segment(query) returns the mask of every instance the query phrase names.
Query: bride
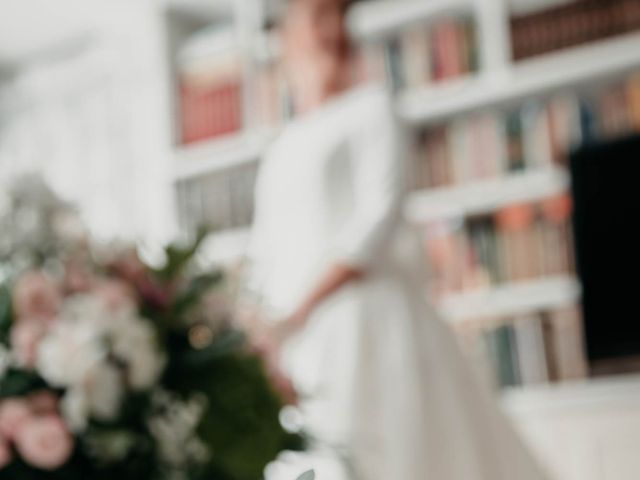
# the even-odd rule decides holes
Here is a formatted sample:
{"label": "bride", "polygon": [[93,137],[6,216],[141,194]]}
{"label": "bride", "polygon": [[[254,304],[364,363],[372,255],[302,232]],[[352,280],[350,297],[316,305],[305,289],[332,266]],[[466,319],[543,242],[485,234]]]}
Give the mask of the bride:
{"label": "bride", "polygon": [[282,27],[286,68],[297,113],[268,150],[259,169],[256,187],[255,214],[247,257],[250,261],[248,289],[259,296],[264,327],[256,340],[269,352],[268,356],[291,381],[298,395],[301,425],[312,441],[306,452],[284,452],[265,469],[266,480],[289,480],[312,467],[320,480],[547,480],[548,476],[509,423],[489,389],[474,376],[450,331],[424,297],[426,273],[418,235],[403,219],[401,212],[407,174],[402,141],[385,88],[375,84],[357,85],[353,80],[353,51],[345,28],[346,0],[288,0]]}

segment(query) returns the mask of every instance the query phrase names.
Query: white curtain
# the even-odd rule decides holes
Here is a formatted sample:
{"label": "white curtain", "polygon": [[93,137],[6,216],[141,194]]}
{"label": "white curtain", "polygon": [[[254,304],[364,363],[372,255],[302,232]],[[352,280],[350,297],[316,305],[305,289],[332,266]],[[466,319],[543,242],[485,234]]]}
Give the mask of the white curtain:
{"label": "white curtain", "polygon": [[40,171],[59,194],[76,203],[93,234],[101,239],[122,238],[152,244],[165,243],[175,232],[171,176],[171,147],[168,91],[163,46],[161,14],[152,1],[138,0],[127,4],[103,2],[105,10],[98,15],[93,29],[78,42],[81,48],[75,48],[61,58],[38,62],[22,68],[10,83],[5,83],[0,94],[0,176],[6,179],[26,171]]}

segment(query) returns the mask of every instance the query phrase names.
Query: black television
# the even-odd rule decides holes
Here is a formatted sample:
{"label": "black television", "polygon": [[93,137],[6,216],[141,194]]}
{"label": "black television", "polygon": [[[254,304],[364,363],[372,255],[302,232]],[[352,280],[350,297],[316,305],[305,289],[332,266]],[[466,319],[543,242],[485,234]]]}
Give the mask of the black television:
{"label": "black television", "polygon": [[594,373],[594,366],[628,362],[638,367],[640,356],[640,134],[610,141],[586,144],[570,154],[571,186],[574,208],[572,220],[576,253],[577,272],[583,288],[582,305],[587,354]]}

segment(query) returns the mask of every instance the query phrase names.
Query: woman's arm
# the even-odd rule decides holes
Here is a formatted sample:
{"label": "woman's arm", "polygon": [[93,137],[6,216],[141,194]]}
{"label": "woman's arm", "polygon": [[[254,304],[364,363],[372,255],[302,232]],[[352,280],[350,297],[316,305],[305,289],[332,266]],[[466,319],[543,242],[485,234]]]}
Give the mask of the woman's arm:
{"label": "woman's arm", "polygon": [[360,268],[344,263],[337,263],[330,266],[328,270],[322,276],[300,306],[294,311],[292,315],[283,322],[282,328],[285,330],[284,335],[289,330],[298,328],[303,326],[308,316],[326,299],[330,297],[348,283],[359,280],[365,276],[365,271]]}
{"label": "woman's arm", "polygon": [[310,313],[325,300],[349,283],[364,278],[384,251],[400,217],[405,185],[403,158],[398,130],[388,97],[381,95],[366,99],[370,102],[363,108],[361,120],[350,145],[350,162],[353,180],[355,204],[352,217],[335,236],[329,268],[320,278],[298,307],[278,328],[280,335],[285,336],[293,329],[303,326]]}

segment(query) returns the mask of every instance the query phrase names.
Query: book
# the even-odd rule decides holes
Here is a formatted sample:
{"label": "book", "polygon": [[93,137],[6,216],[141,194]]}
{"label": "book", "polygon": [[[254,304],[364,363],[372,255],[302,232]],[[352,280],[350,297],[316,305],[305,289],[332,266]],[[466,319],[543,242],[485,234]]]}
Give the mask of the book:
{"label": "book", "polygon": [[503,271],[500,277],[510,282],[528,279],[537,276],[539,259],[535,256],[536,250],[535,243],[536,237],[531,229],[534,225],[534,210],[532,204],[514,204],[499,210],[496,214],[496,221],[503,259],[502,264]]}
{"label": "book", "polygon": [[403,57],[403,67],[404,71],[403,76],[405,80],[405,87],[413,88],[428,84],[432,78],[431,44],[427,29],[420,25],[409,29],[403,33],[400,40]]}
{"label": "book", "polygon": [[553,153],[549,120],[544,103],[538,100],[532,100],[525,102],[521,109],[522,143],[523,162],[527,169],[547,168],[553,165]]}
{"label": "book", "polygon": [[506,114],[505,121],[505,127],[507,147],[507,156],[506,171],[519,171],[525,169],[525,162],[523,136],[523,120],[520,110],[517,109]]}
{"label": "book", "polygon": [[241,129],[243,122],[243,87],[241,77],[242,66],[239,56],[231,51],[226,54],[216,54],[216,56],[184,60],[180,66],[178,75],[180,96],[181,143],[188,144],[214,138],[235,132]]}
{"label": "book", "polygon": [[513,324],[517,346],[518,356],[518,364],[520,367],[520,372],[522,384],[527,385],[546,383],[549,381],[549,376],[542,324],[540,314],[536,313],[519,316],[513,319]]}
{"label": "book", "polygon": [[516,61],[623,34],[640,29],[640,8],[636,0],[580,0],[557,5],[520,15],[511,15],[510,26],[512,41],[512,58]]}
{"label": "book", "polygon": [[519,368],[517,364],[517,348],[515,344],[515,336],[512,325],[507,324],[503,324],[495,329],[483,332],[483,336],[495,373],[494,379],[497,386],[502,388],[512,386],[517,386],[520,382]]}
{"label": "book", "polygon": [[509,317],[494,318],[490,317],[471,319],[464,324],[459,324],[453,329],[459,337],[459,341],[469,358],[473,360],[476,373],[482,377],[489,378],[493,385],[500,388],[543,384],[584,378],[588,373],[581,314],[578,305],[568,304],[551,310],[526,312]]}
{"label": "book", "polygon": [[585,349],[585,343],[582,322],[582,318],[578,306],[569,306],[567,307],[558,309],[549,313],[551,326],[554,338],[553,345],[557,376],[558,380],[569,380],[583,378],[587,375],[587,365]]}

